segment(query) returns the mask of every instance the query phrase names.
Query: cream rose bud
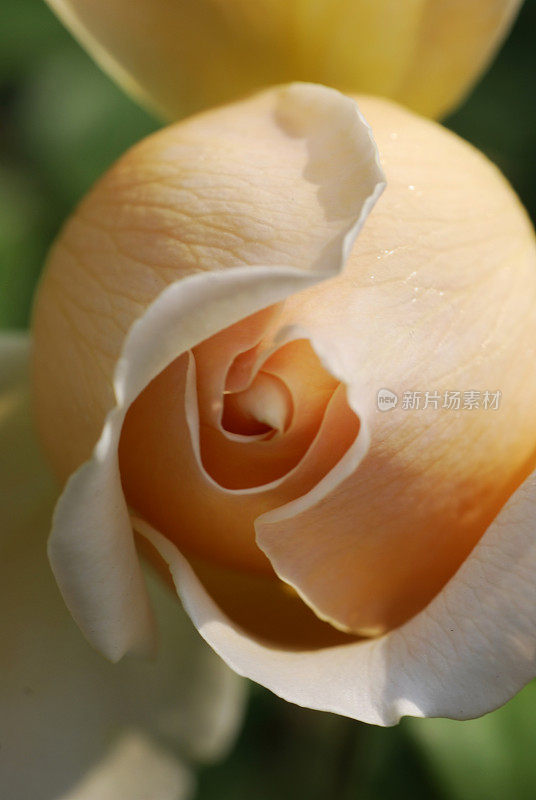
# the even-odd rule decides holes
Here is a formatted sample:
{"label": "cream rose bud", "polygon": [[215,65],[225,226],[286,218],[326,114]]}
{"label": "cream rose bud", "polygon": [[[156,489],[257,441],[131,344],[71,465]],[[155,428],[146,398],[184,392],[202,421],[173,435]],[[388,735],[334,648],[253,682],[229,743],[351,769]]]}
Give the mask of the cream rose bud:
{"label": "cream rose bud", "polygon": [[[294,702],[388,725],[404,714],[472,717],[502,703],[534,675],[536,546],[534,536],[536,436],[536,264],[533,232],[522,208],[499,172],[477,151],[441,127],[379,98],[358,99],[370,129],[352,100],[324,87],[295,83],[204,114],[159,132],[128,152],[82,202],[53,246],[35,308],[35,408],[43,443],[59,475],[69,479],[55,514],[49,554],[64,597],[88,638],[112,659],[151,642],[151,619],[131,531],[151,559],[171,575],[186,609],[203,636],[232,667]],[[376,406],[382,388],[400,399],[387,414]],[[407,395],[422,393],[421,408],[408,408]],[[444,401],[456,391],[462,402],[458,410]],[[499,393],[498,409],[485,400],[486,393]]]}
{"label": "cream rose bud", "polygon": [[98,62],[127,90],[173,119],[238,97],[263,86],[294,80],[318,81],[348,92],[367,92],[392,98],[426,115],[436,117],[446,114],[460,101],[489,62],[509,28],[523,0],[307,0],[90,0],[48,0],[49,4]]}

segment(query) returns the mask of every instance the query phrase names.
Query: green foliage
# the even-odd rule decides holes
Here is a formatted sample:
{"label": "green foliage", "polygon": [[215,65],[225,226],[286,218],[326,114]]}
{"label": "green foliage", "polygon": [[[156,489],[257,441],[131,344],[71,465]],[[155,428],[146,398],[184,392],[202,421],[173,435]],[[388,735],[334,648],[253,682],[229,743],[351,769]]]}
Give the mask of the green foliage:
{"label": "green foliage", "polygon": [[254,798],[260,800],[400,800],[401,795],[419,800],[446,800],[413,739],[402,726],[385,729],[367,725],[348,719],[291,705],[269,694],[259,687],[253,685],[247,718],[237,745],[229,758],[223,763],[205,768],[199,776],[199,800],[226,800],[232,798]]}
{"label": "green foliage", "polygon": [[445,797],[462,800],[533,800],[536,794],[536,682],[533,682],[503,708],[480,719],[462,722],[442,719],[421,720],[411,719],[404,720],[400,727],[413,738],[437,783],[443,787]]}
{"label": "green foliage", "polygon": [[0,48],[3,57],[0,68],[0,94],[4,111],[0,135],[0,327],[25,327],[28,323],[33,291],[51,242],[66,216],[95,180],[131,145],[156,128],[159,124],[125,96],[94,64],[59,23],[41,0],[0,0]]}
{"label": "green foliage", "polygon": [[536,25],[536,0],[525,0],[517,23],[489,71],[460,109],[446,121],[447,125],[488,155],[510,180],[532,218],[536,220],[536,103],[535,99],[536,55],[535,37]]}
{"label": "green foliage", "polygon": [[535,681],[503,708],[480,719],[462,722],[442,719],[404,718],[398,727],[384,729],[365,725],[351,720],[292,706],[254,685],[245,725],[234,751],[224,763],[204,768],[199,777],[199,800],[222,800],[253,797],[258,800],[402,800],[533,800],[536,794],[536,685]]}

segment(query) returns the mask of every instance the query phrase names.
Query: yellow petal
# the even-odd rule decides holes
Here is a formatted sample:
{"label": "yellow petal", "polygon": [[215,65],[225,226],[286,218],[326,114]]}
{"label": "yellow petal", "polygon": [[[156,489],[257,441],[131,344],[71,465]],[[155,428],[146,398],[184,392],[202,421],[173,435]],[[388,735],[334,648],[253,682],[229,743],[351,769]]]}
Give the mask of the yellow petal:
{"label": "yellow petal", "polygon": [[295,80],[313,81],[333,86],[343,91],[377,94],[401,101],[423,114],[436,117],[452,109],[484,69],[507,30],[522,0],[380,0],[261,0],[175,0],[91,0],[47,0],[51,6],[98,61],[125,88],[172,119],[224,102],[266,85]]}

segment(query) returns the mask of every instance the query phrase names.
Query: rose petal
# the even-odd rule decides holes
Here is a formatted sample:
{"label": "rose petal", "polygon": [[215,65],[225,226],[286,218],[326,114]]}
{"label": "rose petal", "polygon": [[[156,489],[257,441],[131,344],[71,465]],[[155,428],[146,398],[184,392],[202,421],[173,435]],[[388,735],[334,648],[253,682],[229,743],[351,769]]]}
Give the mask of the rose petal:
{"label": "rose petal", "polygon": [[[62,795],[91,770],[92,779],[82,785],[88,791],[98,770],[100,787],[120,778],[117,768],[137,752],[140,767],[151,768],[151,780],[168,774],[183,775],[182,759],[211,759],[220,756],[233,742],[242,717],[245,685],[204,644],[169,590],[150,576],[151,599],[157,611],[160,635],[159,657],[155,661],[127,660],[113,667],[88,646],[65,609],[46,560],[46,538],[57,487],[40,453],[32,426],[29,404],[28,369],[29,338],[23,334],[0,335],[0,481],[3,489],[0,510],[0,584],[1,588],[0,625],[2,644],[0,655],[0,736],[2,743],[1,797],[45,800]],[[161,745],[167,753],[164,765],[160,751]],[[126,796],[119,791],[113,797]]]}
{"label": "rose petal", "polygon": [[[284,479],[298,466],[318,433],[326,407],[338,385],[337,380],[322,367],[309,342],[303,339],[287,342],[271,354],[270,348],[257,369],[248,388],[237,393],[209,395],[199,391],[199,385],[205,383],[206,364],[200,363],[196,352],[196,364],[200,420],[197,426],[190,425],[193,440],[200,439],[200,465],[220,486],[240,490],[255,488],[259,491]],[[267,419],[266,413],[273,415],[272,435],[259,437],[222,435],[222,426],[211,424],[207,416],[223,395],[224,401],[224,415],[222,421],[231,420],[230,411],[234,410],[236,424],[244,426],[244,413],[255,414],[256,424]],[[240,416],[240,403],[244,406]],[[228,401],[235,402],[234,408]]]}
{"label": "rose petal", "polygon": [[536,667],[536,621],[533,613],[536,602],[536,472],[518,490],[444,590],[427,608],[399,629],[377,639],[307,651],[292,652],[292,648],[276,649],[248,636],[220,611],[176,547],[144,522],[136,519],[135,528],[152,544],[167,564],[185,607],[203,637],[235,671],[265,686],[286,700],[312,708],[334,712],[374,724],[393,725],[403,716],[446,716],[458,719],[477,717],[503,704],[535,675]]}
{"label": "rose petal", "polygon": [[[117,450],[124,414],[143,388],[176,357],[232,323],[338,272],[369,212],[384,186],[374,142],[353,101],[323,87],[298,84],[262,94],[230,109],[217,110],[151,138],[116,167],[79,209],[53,256],[36,311],[38,411],[43,422],[40,429],[50,452],[60,454],[60,467],[85,451],[91,426],[86,430],[86,443],[80,435],[80,405],[94,426],[113,402],[99,371],[114,363],[98,355],[97,341],[102,314],[117,290],[119,298],[125,289],[125,274],[116,275],[114,248],[110,261],[100,249],[107,230],[121,253],[122,242],[131,248],[137,239],[124,220],[141,225],[136,214],[140,208],[145,227],[156,219],[174,233],[173,273],[161,271],[169,281],[184,276],[161,291],[145,279],[147,268],[138,249],[127,256],[132,269],[132,286],[144,279],[142,295],[159,295],[142,314],[135,300],[127,307],[132,320],[139,316],[126,337],[114,322],[105,347],[122,351],[113,380],[116,405],[108,415],[93,457],[71,477],[56,509],[49,549],[52,567],[70,610],[90,641],[113,659],[150,637],[150,621],[120,482]],[[233,255],[225,270],[197,274],[191,241],[196,232],[204,246],[211,214],[217,231],[231,213],[233,236],[242,223],[247,241],[238,259]],[[95,342],[88,368],[100,374],[90,390],[103,392],[91,409],[85,400],[88,372],[80,382],[72,371],[77,359],[70,350],[79,341],[85,349],[88,339]],[[166,238],[160,227],[141,237],[153,263],[158,263]],[[82,238],[81,263],[93,257],[94,268],[73,273],[72,238],[80,248],[80,224],[91,232]],[[184,203],[189,216],[181,243],[174,214],[170,227],[167,212],[181,213],[174,194]],[[266,219],[251,225],[247,194],[249,180],[256,196],[255,215],[266,212]],[[243,258],[250,252],[266,255],[265,266],[234,266],[238,263],[258,264]],[[270,247],[266,251],[254,232],[269,224]],[[142,196],[135,188],[135,159],[142,163]],[[70,452],[59,445],[60,429],[71,431]],[[177,171],[177,163],[183,165],[169,188],[164,187],[168,170]],[[66,333],[81,324],[85,330],[80,340]],[[88,301],[94,306],[72,321]],[[195,209],[196,192],[203,198],[200,209]],[[155,205],[147,218],[143,203]],[[120,203],[119,210],[110,215],[110,204]],[[67,313],[58,317],[57,302]],[[280,242],[273,240],[274,231],[280,231]],[[55,429],[44,423],[53,419]]]}
{"label": "rose petal", "polygon": [[[114,407],[113,375],[128,329],[170,283],[192,275],[238,267],[294,268],[300,270],[296,286],[304,287],[336,272],[352,247],[353,241],[384,185],[371,133],[351,101],[326,88],[298,84],[269,91],[233,106],[217,109],[154,134],[127,153],[83,201],[54,245],[38,295],[34,314],[36,414],[44,444],[57,472],[65,479],[89,456],[101,433],[105,414]],[[201,337],[211,334],[209,321],[201,327]]]}
{"label": "rose petal", "polygon": [[[329,402],[319,428],[303,458],[285,474],[270,483],[247,488],[231,489],[218,484],[204,467],[201,455],[200,434],[193,357],[186,369],[187,356],[177,359],[146,388],[129,409],[122,431],[119,451],[123,488],[133,509],[163,532],[190,555],[208,559],[230,567],[273,573],[270,564],[255,542],[254,519],[266,511],[282,505],[312,489],[345,454],[342,466],[331,479],[339,481],[354,468],[366,450],[367,438],[365,423],[361,425],[346,401],[346,391],[337,390]],[[251,450],[251,471],[255,476],[260,469],[255,462],[258,441],[242,446]],[[228,460],[224,457],[218,471],[224,474]],[[285,437],[281,437],[279,451],[285,454]],[[357,405],[360,420],[364,420],[364,410]],[[237,465],[229,467],[231,474]]]}
{"label": "rose petal", "polygon": [[[507,183],[489,162],[451,133],[390,104],[369,98],[362,102],[374,130],[387,175],[388,187],[339,277],[287,300],[277,323],[297,327],[311,338],[326,367],[351,388],[360,387],[362,394],[374,399],[384,386],[399,395],[398,407],[386,414],[376,410],[365,418],[371,443],[368,453],[353,474],[320,498],[314,494],[271,511],[256,520],[257,542],[277,571],[321,617],[344,629],[372,636],[396,626],[424,607],[454,573],[513,491],[536,466],[536,429],[534,424],[536,313],[536,243],[531,225]],[[455,411],[441,408],[445,390],[469,391],[478,390],[480,409]],[[403,411],[404,391],[413,391],[437,393],[440,407]],[[492,411],[482,407],[484,391],[502,391],[500,410]]]}
{"label": "rose petal", "polygon": [[[527,384],[533,374],[535,307],[532,232],[514,197],[489,164],[453,136],[389,104],[366,99],[391,177],[391,187],[357,245],[344,275],[287,299],[279,325],[285,324],[289,339],[310,337],[324,365],[349,387],[349,402],[356,411],[364,409],[365,425],[355,448],[310,491],[257,525],[284,521],[285,536],[275,536],[269,553],[281,576],[293,584],[319,615],[344,628],[372,631],[400,622],[384,613],[400,607],[406,616],[419,610],[451,576],[527,468],[533,449],[533,409]],[[406,429],[396,417],[376,416],[374,435],[376,469],[356,471],[357,481],[364,477],[360,493],[352,492],[350,504],[334,491],[358,464],[370,431],[366,406],[388,379],[399,393],[412,381],[446,389],[453,374],[468,387],[476,375],[489,386],[507,387],[510,406],[491,432],[489,416],[442,418],[441,429],[431,429],[432,411]],[[155,371],[195,340],[174,339],[167,350],[165,318],[159,330],[156,321],[137,329],[141,345],[148,330],[167,355],[155,365]],[[462,503],[483,504],[478,526],[466,537],[454,499],[460,494]],[[363,538],[383,555],[390,554],[394,569],[371,569],[359,550]],[[318,537],[313,548],[304,546],[302,517],[313,513]],[[192,302],[206,302],[216,329],[234,320],[217,316],[208,303],[211,295],[198,293]],[[297,262],[311,257],[319,241],[309,250],[301,248],[303,227],[297,227]],[[232,534],[242,522],[251,523],[242,504],[237,515],[226,520]],[[357,500],[371,517],[361,516],[363,537],[355,537],[355,512]],[[211,115],[197,121],[196,148],[210,124]],[[112,280],[97,258],[90,262],[102,281]],[[322,571],[306,569],[318,553],[326,556]],[[369,573],[381,579],[373,592],[363,592]],[[272,233],[282,229],[272,206],[268,206]],[[176,313],[182,307],[163,301],[157,313]],[[428,561],[407,558],[408,544],[418,554],[426,553]],[[57,352],[44,365],[53,369],[63,361]],[[434,570],[428,570],[430,540],[434,542]],[[182,282],[181,294],[187,294],[197,278]],[[241,307],[235,302],[237,315],[255,311],[255,306]],[[119,217],[122,225],[132,212],[123,205]],[[198,329],[196,336],[210,336],[215,329]],[[412,592],[410,608],[404,603],[408,584]],[[452,319],[462,320],[462,330],[453,330]],[[60,260],[55,276],[61,282],[60,266],[71,266]],[[432,538],[438,523],[445,536]],[[234,267],[221,280],[235,280]],[[154,237],[160,242],[164,235],[160,224]],[[115,348],[120,338],[116,330],[111,338]],[[276,302],[277,295],[266,294],[266,302]],[[98,224],[115,226],[100,215]],[[112,185],[116,192],[122,181],[116,177]],[[100,320],[98,303],[91,316]],[[95,337],[94,320],[87,338]],[[57,396],[57,385],[52,382],[52,396]],[[144,386],[137,376],[134,389]],[[138,239],[141,246],[151,231]],[[77,273],[83,288],[84,272]],[[420,500],[408,505],[408,496]],[[85,399],[77,387],[75,397]],[[197,505],[190,512],[199,517]]]}
{"label": "rose petal", "polygon": [[322,0],[307,8],[296,0],[234,0],[223,3],[206,0],[99,0],[48,0],[49,4],[105,70],[127,90],[172,118],[227,101],[264,85],[299,79],[312,80],[348,91],[383,95],[397,99],[425,114],[437,117],[452,108],[486,65],[510,25],[522,0],[420,0],[404,4],[387,0],[354,0],[344,3]]}

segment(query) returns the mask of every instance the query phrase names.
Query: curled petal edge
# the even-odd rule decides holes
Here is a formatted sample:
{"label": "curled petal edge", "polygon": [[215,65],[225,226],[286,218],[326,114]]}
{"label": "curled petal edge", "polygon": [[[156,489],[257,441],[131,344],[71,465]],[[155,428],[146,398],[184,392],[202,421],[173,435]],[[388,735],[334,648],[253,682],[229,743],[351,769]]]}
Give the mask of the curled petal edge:
{"label": "curled petal edge", "polygon": [[[0,509],[0,578],[3,602],[0,613],[4,657],[0,690],[3,729],[11,731],[2,752],[4,763],[0,775],[0,797],[34,797],[38,785],[39,796],[66,800],[123,796],[131,799],[151,796],[151,784],[169,785],[169,799],[178,800],[182,784],[185,791],[192,784],[186,762],[215,760],[226,753],[234,740],[244,712],[245,686],[202,641],[168,590],[149,574],[149,586],[163,643],[158,659],[148,664],[128,659],[117,667],[109,665],[82,640],[59,597],[45,557],[44,544],[52,507],[59,491],[50,469],[42,457],[30,415],[30,337],[27,332],[1,331],[0,336],[0,475],[3,491]],[[21,702],[21,686],[35,687],[30,703]],[[47,747],[51,728],[54,732],[54,752]],[[169,714],[170,705],[181,712]]]}
{"label": "curled petal edge", "polygon": [[[111,660],[117,661],[128,651],[150,652],[155,646],[155,628],[135,546],[129,512],[122,490],[118,459],[118,446],[123,420],[130,405],[147,384],[179,355],[210,336],[259,310],[335,275],[342,269],[360,230],[386,184],[372,134],[354,102],[333,90],[306,84],[294,84],[288,91],[302,93],[303,105],[297,104],[296,115],[311,113],[318,115],[319,129],[329,120],[335,136],[346,135],[353,167],[363,165],[362,175],[368,176],[367,192],[353,219],[341,221],[341,229],[327,241],[314,270],[308,271],[294,267],[253,265],[189,276],[167,286],[128,331],[114,374],[115,406],[107,415],[101,435],[91,458],[75,471],[67,483],[55,510],[48,550],[52,568],[67,606],[88,640]],[[364,195],[362,186],[355,184],[353,200]]]}
{"label": "curled petal edge", "polygon": [[168,565],[178,593],[189,616],[211,647],[238,673],[260,683],[285,700],[314,709],[328,711],[370,723],[387,726],[396,724],[402,716],[476,718],[504,704],[536,675],[536,580],[536,473],[532,474],[510,499],[463,565],[435,599],[419,615],[382,637],[307,652],[273,648],[250,637],[221,612],[177,548],[143,521],[134,520],[135,529],[149,541]]}

